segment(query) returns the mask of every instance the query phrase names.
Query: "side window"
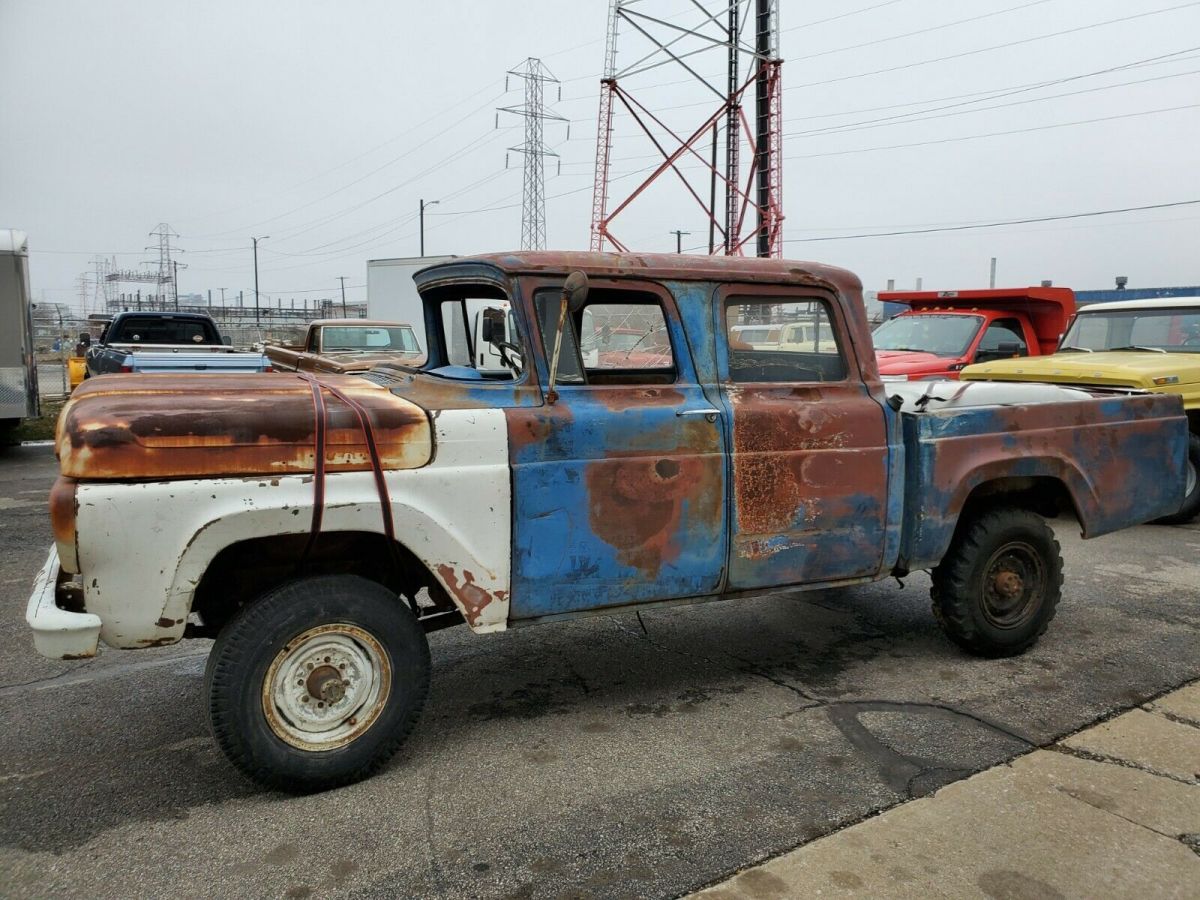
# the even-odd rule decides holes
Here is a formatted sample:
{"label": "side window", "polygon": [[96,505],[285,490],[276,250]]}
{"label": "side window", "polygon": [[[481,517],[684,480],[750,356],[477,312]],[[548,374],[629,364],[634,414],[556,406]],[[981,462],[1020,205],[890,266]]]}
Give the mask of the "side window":
{"label": "side window", "polygon": [[847,367],[827,302],[819,300],[766,300],[741,298],[728,301],[725,308],[730,380],[737,383],[774,382],[824,382],[845,380]]}
{"label": "side window", "polygon": [[586,318],[581,317],[581,348],[584,352],[585,366],[599,370],[674,370],[675,365],[662,308],[656,303],[635,304],[613,303],[596,303],[585,306]]}
{"label": "side window", "polygon": [[1000,350],[1002,344],[1017,344],[1018,348],[1015,352],[1022,356],[1028,355],[1028,347],[1018,321],[1013,319],[1003,319],[992,322],[988,327],[981,340],[978,351],[995,353]]}
{"label": "side window", "polygon": [[[648,292],[597,288],[592,290],[585,305],[568,316],[560,351],[558,382],[564,384],[660,384],[674,382],[676,374],[676,364],[663,309],[657,296]],[[534,295],[546,361],[553,355],[554,337],[558,324],[560,293],[555,290],[543,290]]]}

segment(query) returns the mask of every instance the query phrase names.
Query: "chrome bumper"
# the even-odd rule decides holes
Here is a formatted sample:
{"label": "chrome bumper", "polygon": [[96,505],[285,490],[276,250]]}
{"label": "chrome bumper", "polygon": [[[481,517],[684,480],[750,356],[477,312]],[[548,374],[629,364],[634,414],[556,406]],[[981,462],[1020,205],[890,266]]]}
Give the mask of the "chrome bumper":
{"label": "chrome bumper", "polygon": [[26,620],[33,632],[35,648],[40,655],[53,659],[74,659],[92,657],[97,653],[101,621],[95,614],[66,611],[57,605],[57,593],[61,572],[57,548],[52,546],[45,564],[37,576],[26,610]]}

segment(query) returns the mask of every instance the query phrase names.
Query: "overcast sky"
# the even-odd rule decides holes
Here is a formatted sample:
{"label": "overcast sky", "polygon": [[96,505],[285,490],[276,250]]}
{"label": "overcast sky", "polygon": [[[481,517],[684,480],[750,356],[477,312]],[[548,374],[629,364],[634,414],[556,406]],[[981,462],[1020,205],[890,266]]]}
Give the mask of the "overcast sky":
{"label": "overcast sky", "polygon": [[[426,253],[466,254],[520,246],[521,165],[505,148],[522,143],[520,120],[493,110],[521,103],[520,82],[503,74],[529,56],[539,57],[562,82],[562,101],[550,105],[572,124],[547,122],[546,138],[562,159],[546,164],[548,246],[587,248],[599,82],[607,2],[574,0],[470,3],[120,0],[0,0],[0,225],[29,232],[34,296],[74,303],[78,277],[96,254],[116,255],[122,267],[157,258],[143,249],[159,221],[179,232],[180,291],[253,290],[250,236],[271,236],[260,245],[260,289],[274,298],[334,296],[344,274],[351,299],[365,297],[366,259],[418,254],[418,199],[439,200],[426,219]],[[1110,287],[1115,275],[1128,275],[1131,286],[1200,284],[1200,205],[988,229],[846,239],[847,234],[934,228],[1200,200],[1200,3],[1177,0],[835,0],[821,4],[782,0],[785,237],[788,257],[833,262],[858,272],[868,288],[896,285],[946,289],[986,286],[989,258],[996,255],[1001,286],[1052,281],[1080,289]],[[618,217],[613,230],[636,250],[672,251],[676,227],[690,232],[684,248],[707,244],[706,220],[682,187],[664,181]],[[711,96],[678,68],[665,67],[622,81],[626,89],[675,128],[695,127],[708,115]],[[625,115],[617,117],[613,153],[614,196],[631,187],[655,153]],[[698,15],[687,0],[643,0],[638,9],[688,26]],[[633,62],[648,45],[627,28],[618,38],[618,63]],[[719,51],[693,57],[701,73],[720,78],[724,64]]]}

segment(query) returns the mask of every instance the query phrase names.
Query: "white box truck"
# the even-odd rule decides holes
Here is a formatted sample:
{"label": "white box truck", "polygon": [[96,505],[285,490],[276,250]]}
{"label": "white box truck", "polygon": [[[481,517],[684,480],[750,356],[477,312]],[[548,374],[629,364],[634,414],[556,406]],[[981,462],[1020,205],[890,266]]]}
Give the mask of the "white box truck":
{"label": "white box truck", "polygon": [[427,346],[421,301],[412,278],[413,273],[423,268],[451,260],[455,256],[425,256],[368,260],[367,266],[367,317],[374,320],[410,324],[416,332],[423,348]]}
{"label": "white box truck", "polygon": [[0,430],[14,427],[23,418],[33,418],[39,416],[39,405],[29,283],[27,238],[24,232],[10,229],[0,229]]}

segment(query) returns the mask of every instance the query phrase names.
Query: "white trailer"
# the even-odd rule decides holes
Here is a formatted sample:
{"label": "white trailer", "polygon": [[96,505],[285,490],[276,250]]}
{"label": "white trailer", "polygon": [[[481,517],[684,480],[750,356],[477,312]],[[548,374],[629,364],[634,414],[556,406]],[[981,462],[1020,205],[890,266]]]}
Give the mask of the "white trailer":
{"label": "white trailer", "polygon": [[27,238],[24,232],[0,228],[0,427],[13,427],[23,418],[38,417],[39,409],[29,283]]}
{"label": "white trailer", "polygon": [[421,301],[412,278],[414,272],[426,267],[451,260],[455,256],[426,256],[369,260],[367,264],[367,317],[374,320],[411,324],[416,332],[423,348],[427,346]]}

